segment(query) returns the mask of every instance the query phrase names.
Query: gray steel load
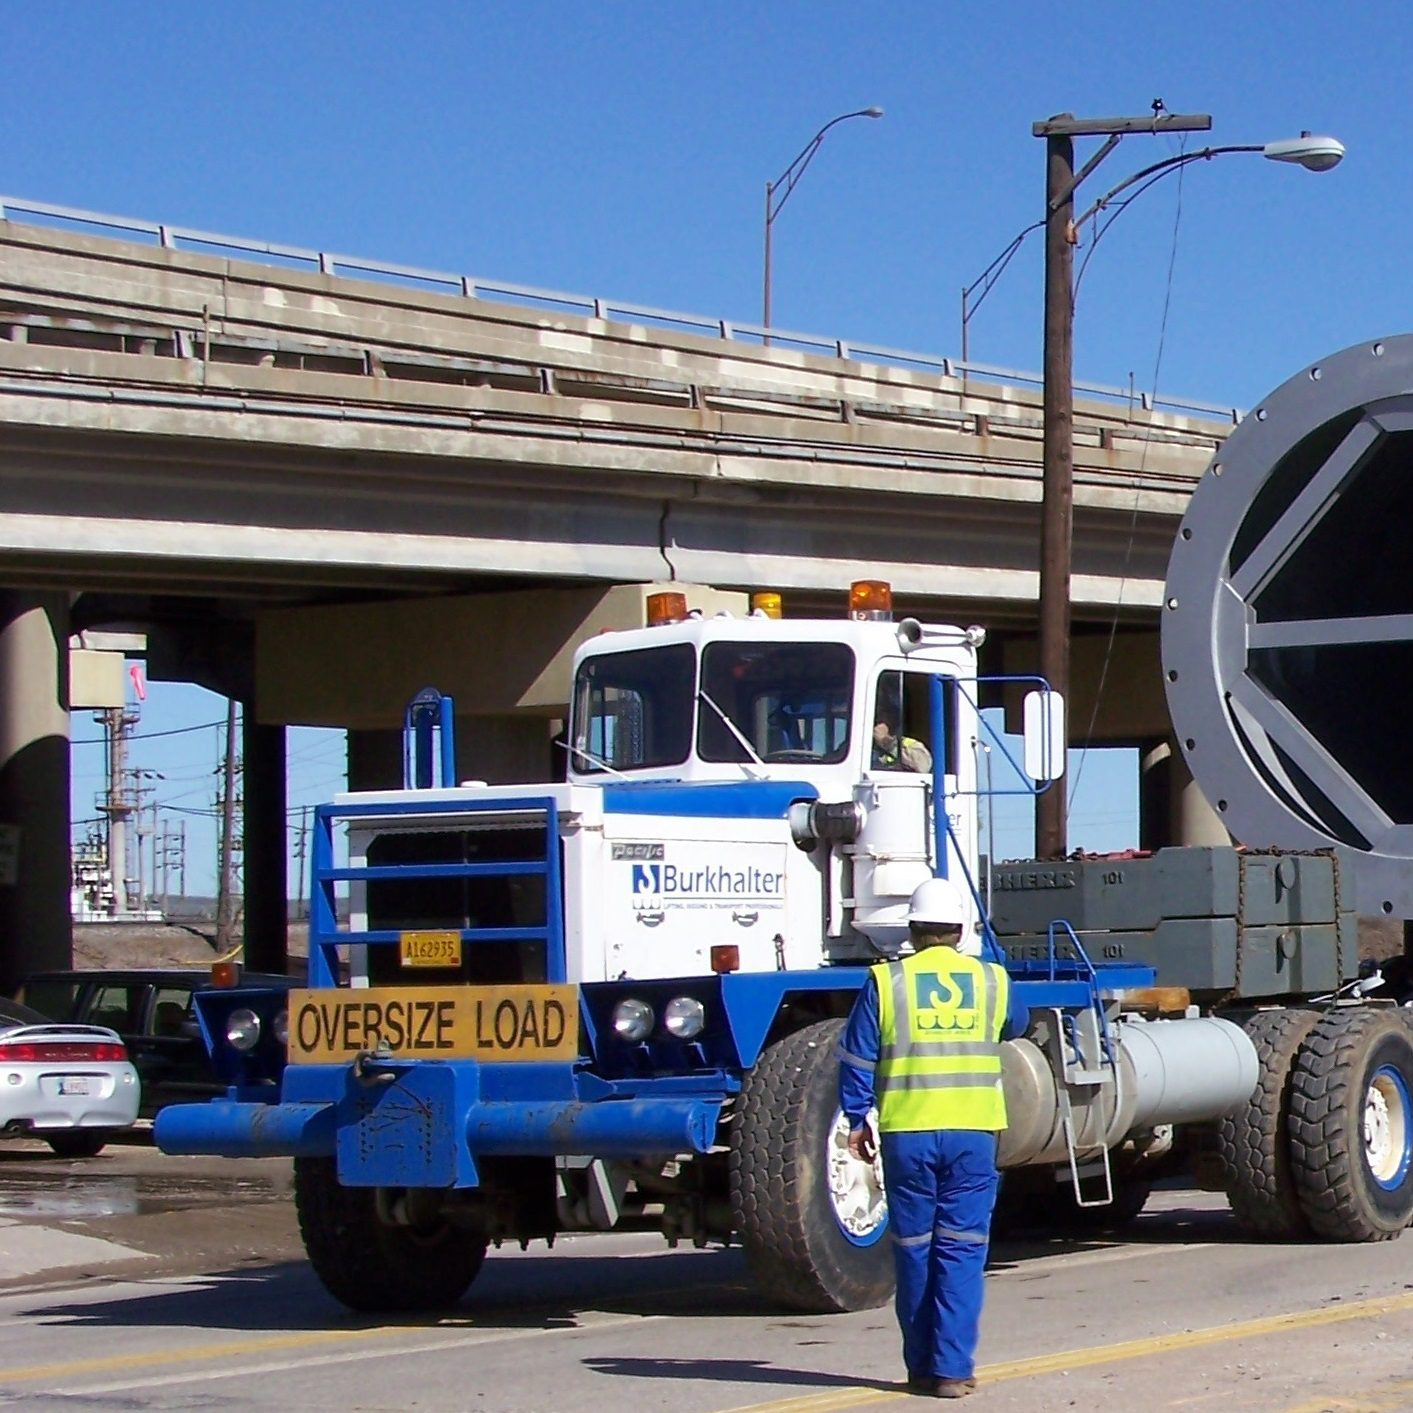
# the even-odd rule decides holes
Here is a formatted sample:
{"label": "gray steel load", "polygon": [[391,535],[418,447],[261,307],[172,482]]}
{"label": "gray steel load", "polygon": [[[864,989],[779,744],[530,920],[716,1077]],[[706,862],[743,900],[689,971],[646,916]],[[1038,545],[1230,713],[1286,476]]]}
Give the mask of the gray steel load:
{"label": "gray steel load", "polygon": [[[1049,924],[1060,917],[1069,923],[1092,960],[1144,963],[1157,968],[1161,984],[1189,988],[1195,1000],[1274,998],[1330,992],[1357,974],[1358,953],[1350,852],[1344,848],[1315,854],[1242,853],[1227,847],[1163,849],[1152,855],[999,864],[993,869],[989,912],[998,939],[1012,964],[1043,965],[1049,953]],[[1054,939],[1058,957],[1070,958],[1074,950],[1061,928]]]}
{"label": "gray steel load", "polygon": [[1193,493],[1170,559],[1162,619],[1162,667],[1174,733],[1192,775],[1233,836],[1248,846],[1306,850],[1344,844],[1352,850],[1358,911],[1413,920],[1413,775],[1406,750],[1409,696],[1413,688],[1413,580],[1408,571],[1407,527],[1413,519],[1413,335],[1361,343],[1306,367],[1265,399],[1228,438]]}

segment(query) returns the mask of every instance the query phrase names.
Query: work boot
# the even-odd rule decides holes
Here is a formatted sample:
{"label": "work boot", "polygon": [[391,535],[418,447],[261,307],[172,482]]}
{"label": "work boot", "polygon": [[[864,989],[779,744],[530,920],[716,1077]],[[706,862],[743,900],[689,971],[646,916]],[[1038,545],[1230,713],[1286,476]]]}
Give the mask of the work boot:
{"label": "work boot", "polygon": [[962,1379],[940,1378],[935,1381],[935,1385],[931,1396],[948,1399],[961,1398],[969,1395],[975,1388],[975,1378]]}
{"label": "work boot", "polygon": [[907,1377],[907,1388],[910,1393],[925,1396],[934,1396],[939,1380],[936,1376],[928,1375],[915,1375],[910,1373]]}

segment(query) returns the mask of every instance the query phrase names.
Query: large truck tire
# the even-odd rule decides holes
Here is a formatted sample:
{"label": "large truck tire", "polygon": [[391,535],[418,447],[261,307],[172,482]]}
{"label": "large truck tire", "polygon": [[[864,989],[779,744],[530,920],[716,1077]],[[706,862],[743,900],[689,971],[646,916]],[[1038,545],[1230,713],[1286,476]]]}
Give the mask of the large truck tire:
{"label": "large truck tire", "polygon": [[1251,1096],[1218,1123],[1218,1142],[1225,1189],[1236,1224],[1249,1236],[1272,1241],[1301,1240],[1311,1232],[1291,1168],[1288,1129],[1293,1066],[1299,1049],[1320,1018],[1320,1013],[1309,1009],[1287,1008],[1257,1012],[1243,1026],[1256,1048],[1259,1070],[1258,1084]]}
{"label": "large truck tire", "polygon": [[1397,1014],[1388,1009],[1365,1006],[1329,1011],[1311,1031],[1300,1049],[1292,1075],[1289,1124],[1291,1166],[1302,1206],[1313,1232],[1328,1239],[1359,1243],[1396,1238],[1413,1216],[1413,1033]]}
{"label": "large truck tire", "polygon": [[369,1313],[405,1312],[442,1309],[456,1304],[479,1272],[488,1246],[484,1238],[439,1220],[420,1227],[389,1224],[378,1212],[377,1188],[340,1186],[333,1158],[295,1158],[294,1186],[296,1207],[303,1243],[316,1276],[333,1297],[354,1311]]}
{"label": "large truck tire", "polygon": [[806,1027],[770,1045],[744,1080],[730,1146],[730,1187],[735,1221],[752,1275],[762,1293],[785,1308],[808,1313],[835,1313],[878,1307],[891,1298],[895,1280],[879,1164],[863,1165],[840,1150],[848,1131],[838,1106],[838,1043],[844,1028],[843,1020],[829,1020]]}

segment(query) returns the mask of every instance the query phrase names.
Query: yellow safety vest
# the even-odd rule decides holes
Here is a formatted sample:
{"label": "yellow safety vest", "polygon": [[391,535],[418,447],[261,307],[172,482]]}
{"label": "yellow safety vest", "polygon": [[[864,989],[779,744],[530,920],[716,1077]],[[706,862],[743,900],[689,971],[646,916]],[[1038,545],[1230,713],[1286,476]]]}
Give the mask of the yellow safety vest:
{"label": "yellow safety vest", "polygon": [[900,961],[873,966],[879,1004],[880,1050],[875,1075],[880,1131],[928,1131],[944,1129],[999,1131],[1007,1126],[1002,1080],[1000,1037],[1007,1012],[1009,980],[1003,968],[962,954],[947,945],[933,945]]}

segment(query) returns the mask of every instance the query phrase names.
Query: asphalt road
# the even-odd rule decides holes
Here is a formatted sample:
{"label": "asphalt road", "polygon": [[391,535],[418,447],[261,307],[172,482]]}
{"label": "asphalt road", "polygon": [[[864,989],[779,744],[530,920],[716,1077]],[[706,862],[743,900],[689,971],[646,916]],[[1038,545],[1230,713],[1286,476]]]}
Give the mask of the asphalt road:
{"label": "asphalt road", "polygon": [[[90,1163],[62,1163],[21,1147],[0,1148],[0,1402],[28,1409],[461,1410],[507,1413],[637,1413],[829,1413],[918,1406],[900,1388],[896,1332],[888,1310],[819,1319],[774,1312],[751,1292],[738,1252],[667,1250],[655,1236],[564,1238],[551,1250],[495,1252],[462,1306],[449,1318],[386,1322],[351,1317],[327,1297],[300,1260],[284,1163],[166,1159],[146,1149],[112,1149]],[[993,1248],[977,1391],[966,1407],[1018,1410],[1249,1410],[1254,1413],[1413,1409],[1413,1237],[1366,1248],[1249,1245],[1238,1239],[1218,1197],[1176,1190],[1157,1195],[1125,1241],[1007,1243]]]}

